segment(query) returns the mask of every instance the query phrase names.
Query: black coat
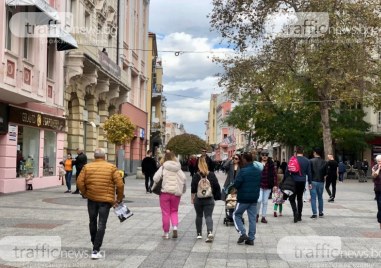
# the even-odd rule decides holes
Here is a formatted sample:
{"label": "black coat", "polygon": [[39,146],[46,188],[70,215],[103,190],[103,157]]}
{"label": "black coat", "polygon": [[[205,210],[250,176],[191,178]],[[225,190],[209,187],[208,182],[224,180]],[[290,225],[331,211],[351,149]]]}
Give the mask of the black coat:
{"label": "black coat", "polygon": [[[221,200],[221,189],[218,180],[216,176],[213,172],[209,172],[209,173],[207,176],[207,178],[210,182],[212,190],[214,200]],[[195,194],[196,193],[197,193],[198,184],[201,178],[200,174],[198,173],[197,173],[193,176],[191,184],[191,193]]]}
{"label": "black coat", "polygon": [[151,175],[155,174],[155,173],[157,170],[157,165],[155,159],[152,159],[154,158],[146,156],[142,161],[142,171],[144,174]]}

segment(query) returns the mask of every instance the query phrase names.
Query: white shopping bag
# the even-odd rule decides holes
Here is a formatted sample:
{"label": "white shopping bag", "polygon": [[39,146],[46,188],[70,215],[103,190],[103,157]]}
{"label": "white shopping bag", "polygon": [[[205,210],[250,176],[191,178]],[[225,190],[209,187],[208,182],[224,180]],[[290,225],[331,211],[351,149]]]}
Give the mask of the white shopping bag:
{"label": "white shopping bag", "polygon": [[134,215],[133,214],[127,207],[124,203],[120,203],[115,209],[114,207],[114,212],[117,216],[119,219],[121,223],[130,217]]}

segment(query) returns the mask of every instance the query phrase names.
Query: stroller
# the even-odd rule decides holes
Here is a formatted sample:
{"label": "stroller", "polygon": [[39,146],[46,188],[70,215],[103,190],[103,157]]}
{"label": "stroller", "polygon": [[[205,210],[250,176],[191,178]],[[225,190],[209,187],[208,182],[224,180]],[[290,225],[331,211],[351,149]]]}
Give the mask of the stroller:
{"label": "stroller", "polygon": [[[226,197],[225,202],[225,212],[224,225],[229,226],[230,224],[234,224],[233,215],[234,210],[237,202],[236,195],[236,190],[233,186],[234,182],[231,182],[228,186],[223,189],[224,192]],[[244,225],[244,219],[242,219],[243,223]]]}

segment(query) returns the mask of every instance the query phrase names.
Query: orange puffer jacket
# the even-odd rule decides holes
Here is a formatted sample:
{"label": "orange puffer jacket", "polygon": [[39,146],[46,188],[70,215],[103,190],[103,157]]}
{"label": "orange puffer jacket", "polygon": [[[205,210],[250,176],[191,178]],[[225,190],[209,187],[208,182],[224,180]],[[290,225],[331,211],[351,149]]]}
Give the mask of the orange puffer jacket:
{"label": "orange puffer jacket", "polygon": [[[77,184],[79,189],[82,194],[90,200],[98,202],[107,202],[113,205],[116,199],[119,203],[123,200],[124,186],[121,176],[116,166],[108,162],[103,159],[95,159],[92,163],[86,164],[79,175],[77,179]],[[117,197],[115,200],[115,185],[117,189]]]}

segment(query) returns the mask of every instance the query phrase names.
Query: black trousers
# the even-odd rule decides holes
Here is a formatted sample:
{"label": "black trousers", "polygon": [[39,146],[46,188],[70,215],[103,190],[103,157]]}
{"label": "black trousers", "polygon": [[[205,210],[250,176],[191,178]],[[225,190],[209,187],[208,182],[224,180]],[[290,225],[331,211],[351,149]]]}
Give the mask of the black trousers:
{"label": "black trousers", "polygon": [[[304,181],[302,182],[296,181],[295,184],[295,193],[289,197],[290,204],[295,215],[300,215],[302,214],[303,206],[303,195],[306,183]],[[297,203],[296,205],[295,199],[297,199]]]}
{"label": "black trousers", "polygon": [[[326,183],[325,188],[327,192],[330,197],[335,198],[336,191],[336,187],[337,177],[335,176],[336,177],[331,177],[327,176],[326,181]],[[330,190],[330,185],[332,185],[332,193]]]}
{"label": "black trousers", "polygon": [[378,212],[377,213],[377,217],[378,223],[380,223],[381,225],[381,192],[377,191],[375,191],[377,203]]}
{"label": "black trousers", "polygon": [[[89,228],[91,237],[91,241],[93,245],[93,249],[99,252],[102,245],[103,240],[105,232],[110,209],[112,204],[104,202],[97,202],[89,200],[88,201],[89,226]],[[97,219],[99,215],[99,220]]]}
{"label": "black trousers", "polygon": [[153,183],[153,178],[154,174],[149,174],[145,173],[145,187],[147,192],[149,192],[151,190]]}

